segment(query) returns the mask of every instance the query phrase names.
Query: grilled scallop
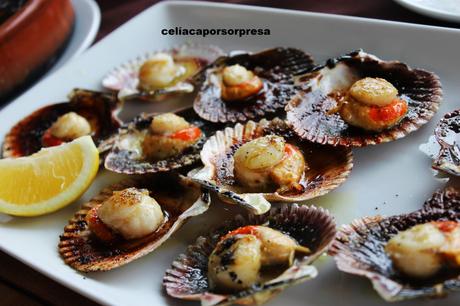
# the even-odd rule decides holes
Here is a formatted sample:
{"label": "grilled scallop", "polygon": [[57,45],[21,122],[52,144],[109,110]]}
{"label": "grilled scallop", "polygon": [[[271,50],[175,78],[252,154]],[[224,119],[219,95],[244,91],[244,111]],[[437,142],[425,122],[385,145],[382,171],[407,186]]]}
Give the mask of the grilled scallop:
{"label": "grilled scallop", "polygon": [[[252,252],[257,259],[258,272],[261,266],[290,266],[294,260],[295,252],[302,252],[308,255],[311,251],[306,247],[301,246],[290,236],[266,226],[260,225],[250,225],[235,229],[224,235],[217,245],[210,258],[210,262],[215,258],[220,257],[218,261],[222,263],[221,257],[225,257],[224,253],[233,248],[233,244],[237,244],[235,250],[241,246],[245,247],[247,245],[248,252]],[[253,241],[257,239],[257,244]],[[233,258],[237,259],[237,255]],[[235,265],[235,262],[230,263]],[[223,267],[219,266],[218,269]]]}
{"label": "grilled scallop", "polygon": [[224,292],[237,292],[241,290],[247,289],[259,282],[261,265],[261,241],[252,235],[240,235],[235,237],[228,237],[220,241],[209,258],[208,267],[208,278],[211,288]]}
{"label": "grilled scallop", "polygon": [[104,163],[105,168],[111,171],[127,174],[139,174],[163,172],[190,166],[198,162],[200,151],[206,139],[221,126],[206,123],[194,113],[192,109],[185,109],[175,113],[153,114],[141,114],[121,128],[117,134],[107,141],[108,153]]}
{"label": "grilled scallop", "polygon": [[446,237],[438,228],[434,223],[426,223],[417,225],[405,231],[400,232],[394,237],[389,240],[385,248],[385,250],[392,260],[395,267],[404,274],[413,278],[427,278],[432,277],[438,273],[442,267],[442,259],[438,251],[446,242]]}
{"label": "grilled scallop", "polygon": [[298,148],[291,144],[287,144],[284,138],[280,136],[270,135],[257,138],[244,144],[235,151],[234,158],[234,173],[236,181],[242,185],[248,187],[248,190],[259,191],[269,190],[271,185],[275,184],[278,191],[282,192],[292,189],[302,189],[299,183],[305,171],[306,166],[303,155]]}
{"label": "grilled scallop", "polygon": [[68,141],[71,141],[77,138],[87,135],[91,135],[91,127],[87,119],[81,116],[74,112],[68,112],[57,119],[49,129],[50,135],[52,137]]}
{"label": "grilled scallop", "polygon": [[353,84],[345,95],[339,106],[339,113],[343,119],[350,125],[374,132],[379,132],[393,127],[400,122],[406,114],[408,109],[407,102],[403,99],[398,97],[398,91],[393,85],[384,79],[367,77],[357,81]]}
{"label": "grilled scallop", "polygon": [[242,122],[252,119],[272,117],[278,112],[282,111],[290,98],[299,90],[294,84],[294,76],[303,74],[313,67],[313,61],[310,55],[301,50],[290,48],[274,48],[255,53],[240,53],[220,58],[210,65],[197,75],[197,79],[201,86],[194,101],[194,109],[199,116],[208,121],[225,123],[232,122]]}
{"label": "grilled scallop", "polygon": [[266,212],[270,207],[270,201],[294,202],[307,200],[327,193],[335,188],[345,181],[352,168],[352,155],[350,150],[342,147],[323,146],[300,140],[292,131],[283,120],[276,118],[271,121],[263,120],[257,123],[250,121],[244,125],[238,124],[231,128],[216,132],[205,144],[200,156],[205,168],[192,171],[188,174],[192,179],[218,194],[225,202],[238,204],[258,214]]}
{"label": "grilled scallop", "polygon": [[62,103],[49,105],[37,110],[20,121],[6,134],[3,146],[3,157],[18,157],[30,155],[39,151],[41,148],[53,146],[68,142],[85,135],[91,135],[96,145],[99,145],[108,138],[114,135],[123,122],[116,116],[121,108],[121,104],[113,94],[77,89],[70,94],[70,101]]}
{"label": "grilled scallop", "polygon": [[287,113],[287,121],[301,138],[318,143],[325,144],[355,147],[359,147],[392,141],[401,138],[414,131],[431,119],[437,111],[442,99],[442,92],[440,80],[436,74],[420,69],[414,69],[398,61],[385,61],[362,51],[357,51],[329,60],[323,65],[315,68],[303,75],[296,78],[296,84],[303,88],[291,99],[286,107]]}
{"label": "grilled scallop", "polygon": [[226,101],[238,103],[258,94],[263,87],[263,83],[261,79],[251,71],[242,66],[238,64],[228,66],[223,69],[221,77],[222,77],[221,86],[221,98]]}
{"label": "grilled scallop", "polygon": [[279,267],[290,267],[294,261],[295,252],[302,252],[307,255],[312,252],[306,247],[302,247],[291,237],[269,227],[257,225],[258,226],[247,226],[239,228],[228,233],[219,241],[209,258],[208,267],[208,278],[211,288],[223,292],[232,292],[246,290],[264,280],[263,270],[269,268],[273,270]]}
{"label": "grilled scallop", "polygon": [[100,206],[94,207],[87,217],[86,221],[90,230],[101,240],[111,243],[112,239],[106,239],[105,232],[112,232],[111,237],[115,237],[117,233],[124,239],[128,240],[141,238],[156,231],[164,221],[165,218],[160,206],[156,200],[150,196],[148,189],[139,189],[132,187],[118,191],[114,191],[112,196],[103,202]]}
{"label": "grilled scallop", "polygon": [[397,301],[425,297],[442,297],[452,291],[460,290],[458,279],[460,275],[460,216],[460,193],[455,188],[447,188],[436,192],[425,204],[423,208],[412,213],[384,218],[380,216],[363,218],[355,221],[350,225],[343,226],[339,233],[330,250],[330,254],[334,256],[338,268],[345,272],[369,278],[372,282],[373,286],[386,301]]}
{"label": "grilled scallop", "polygon": [[98,195],[86,203],[82,207],[69,222],[60,238],[59,251],[66,264],[82,272],[110,270],[126,264],[155,250],[175,232],[189,218],[200,214],[206,211],[210,203],[209,194],[187,178],[171,174],[162,174],[151,177],[147,176],[126,180],[103,189]]}
{"label": "grilled scallop", "polygon": [[182,77],[186,72],[186,68],[182,65],[175,62],[173,57],[166,53],[158,53],[142,64],[139,70],[139,89],[145,91],[153,91],[159,89],[165,88],[173,84],[175,80]]}
{"label": "grilled scallop", "polygon": [[136,99],[144,101],[159,101],[164,100],[172,95],[190,93],[194,91],[195,85],[194,77],[202,68],[211,63],[224,54],[220,49],[214,46],[209,46],[197,44],[184,44],[173,48],[160,51],[149,52],[117,67],[112,70],[103,78],[102,83],[104,87],[117,92],[119,99],[128,100]]}
{"label": "grilled scallop", "polygon": [[311,263],[326,250],[336,234],[334,221],[327,211],[313,206],[299,206],[294,204],[274,209],[263,215],[251,215],[247,218],[239,216],[205,237],[199,237],[196,242],[187,249],[187,253],[180,255],[166,272],[163,283],[169,295],[180,299],[193,300],[201,300],[202,305],[259,305],[269,300],[286,288],[314,277],[318,274]]}
{"label": "grilled scallop", "polygon": [[166,113],[154,116],[150,126],[150,131],[144,137],[142,144],[142,149],[147,159],[158,161],[161,160],[182,154],[187,148],[189,148],[195,144],[201,139],[202,133],[200,128],[192,125],[183,118],[173,113]]}

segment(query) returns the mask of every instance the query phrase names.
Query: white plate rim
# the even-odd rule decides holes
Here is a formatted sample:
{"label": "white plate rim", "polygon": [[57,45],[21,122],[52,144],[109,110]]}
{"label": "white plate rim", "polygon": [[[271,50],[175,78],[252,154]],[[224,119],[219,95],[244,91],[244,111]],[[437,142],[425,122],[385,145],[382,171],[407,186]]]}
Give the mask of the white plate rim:
{"label": "white plate rim", "polygon": [[447,21],[454,22],[460,22],[460,13],[451,13],[444,10],[436,9],[415,3],[413,0],[393,0],[402,6],[417,13],[430,17]]}

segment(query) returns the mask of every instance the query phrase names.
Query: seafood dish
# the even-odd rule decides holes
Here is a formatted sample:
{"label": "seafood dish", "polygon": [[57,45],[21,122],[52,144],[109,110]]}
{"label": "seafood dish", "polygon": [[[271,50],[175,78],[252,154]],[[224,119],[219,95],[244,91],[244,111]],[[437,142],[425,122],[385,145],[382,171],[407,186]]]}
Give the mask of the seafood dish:
{"label": "seafood dish", "polygon": [[222,199],[239,204],[258,214],[265,213],[270,207],[270,201],[293,202],[303,201],[323,195],[336,188],[346,180],[353,166],[351,149],[320,145],[303,141],[296,136],[283,120],[276,118],[270,121],[264,119],[257,123],[252,121],[219,131],[206,142],[202,149],[201,156],[204,167],[197,171],[193,171],[188,174],[191,178],[205,187],[218,193]]}
{"label": "seafood dish", "polygon": [[368,217],[363,218],[343,227],[339,232],[330,250],[330,254],[335,257],[337,267],[345,272],[366,277],[371,280],[375,289],[386,301],[397,301],[422,297],[441,297],[452,291],[459,291],[460,261],[460,192],[456,189],[451,187],[436,192],[430,199],[426,201],[422,209],[412,213],[384,218],[380,216]]}
{"label": "seafood dish", "polygon": [[103,189],[99,194],[86,203],[82,207],[69,222],[60,238],[59,251],[65,262],[77,270],[85,272],[110,270],[126,264],[153,251],[171,236],[189,218],[203,213],[208,209],[210,202],[209,193],[201,191],[200,187],[185,177],[169,174],[158,176],[129,179]]}
{"label": "seafood dish", "polygon": [[185,44],[173,48],[160,51],[149,52],[114,69],[107,74],[102,81],[103,86],[118,93],[118,98],[126,100],[133,99],[137,99],[149,101],[156,101],[165,99],[170,95],[181,93],[190,93],[194,91],[194,76],[204,67],[211,63],[224,54],[220,49],[214,46],[208,46],[196,44]]}
{"label": "seafood dish", "polygon": [[283,110],[287,102],[298,90],[294,85],[294,76],[304,73],[313,67],[313,61],[310,55],[298,49],[290,48],[275,48],[256,53],[243,53],[220,58],[200,73],[197,77],[201,86],[194,101],[194,109],[199,116],[208,121],[225,123],[230,122],[240,122],[255,119],[267,118]]}
{"label": "seafood dish", "polygon": [[311,265],[325,251],[336,235],[335,221],[326,210],[312,206],[297,206],[296,204],[274,209],[263,215],[250,215],[246,218],[239,216],[205,237],[201,236],[187,249],[187,253],[180,256],[166,272],[162,283],[170,296],[181,299],[201,301],[202,305],[230,305],[234,304],[249,305],[260,305],[273,297],[287,287],[315,277],[318,271]]}
{"label": "seafood dish", "polygon": [[70,101],[62,103],[49,105],[37,110],[20,121],[8,132],[4,139],[2,151],[3,158],[27,156],[37,152],[42,148],[54,146],[71,141],[82,136],[91,135],[96,145],[97,145],[117,131],[122,123],[117,115],[121,109],[121,104],[113,94],[77,89],[70,94]]}
{"label": "seafood dish", "polygon": [[[321,272],[321,265],[312,265],[322,255],[333,257],[338,270],[368,278],[385,301],[398,301],[422,297],[438,297],[460,289],[460,191],[452,187],[439,190],[418,211],[389,217],[377,216],[364,217],[338,230],[333,216],[325,207],[342,199],[331,197],[312,205],[311,200],[333,192],[348,180],[355,162],[352,149],[400,139],[429,122],[438,110],[443,97],[441,82],[435,73],[410,67],[400,61],[386,61],[360,50],[315,65],[311,55],[304,50],[288,47],[269,48],[258,52],[240,51],[224,52],[213,46],[188,43],[177,47],[148,53],[113,69],[101,81],[107,92],[74,89],[69,96],[69,101],[40,108],[17,123],[5,136],[0,163],[0,173],[13,178],[8,184],[0,184],[0,212],[15,216],[39,216],[52,213],[75,202],[88,190],[96,193],[86,198],[68,222],[59,238],[58,252],[65,264],[82,273],[113,270],[147,255],[164,257],[161,247],[170,237],[189,239],[184,232],[193,236],[186,251],[175,259],[165,272],[162,284],[169,297],[200,302],[204,305],[260,305],[275,297],[288,287],[314,279]],[[454,175],[460,174],[459,126],[460,110],[445,115],[437,126],[433,137],[439,145],[439,152],[434,158],[433,167]],[[101,190],[92,182],[102,171],[116,182]],[[174,110],[168,103],[156,104],[148,102],[188,103],[186,107]],[[152,112],[167,104],[169,112]],[[374,180],[362,184],[374,188]],[[344,209],[359,210],[345,205]]]}
{"label": "seafood dish", "polygon": [[359,147],[387,142],[401,138],[414,131],[431,119],[438,109],[442,98],[442,89],[438,76],[433,73],[420,69],[413,69],[405,64],[398,61],[385,61],[362,51],[356,51],[338,58],[329,60],[323,65],[316,68],[304,75],[298,77],[296,81],[303,89],[289,101],[287,108],[287,120],[299,136],[310,141],[324,144]]}
{"label": "seafood dish", "polygon": [[106,141],[105,147],[110,149],[105,159],[105,168],[111,171],[128,174],[138,174],[164,172],[196,164],[199,160],[200,151],[206,139],[221,126],[206,123],[189,108],[181,111],[174,113],[152,114],[142,114],[136,117],[133,121],[126,124],[116,134]]}

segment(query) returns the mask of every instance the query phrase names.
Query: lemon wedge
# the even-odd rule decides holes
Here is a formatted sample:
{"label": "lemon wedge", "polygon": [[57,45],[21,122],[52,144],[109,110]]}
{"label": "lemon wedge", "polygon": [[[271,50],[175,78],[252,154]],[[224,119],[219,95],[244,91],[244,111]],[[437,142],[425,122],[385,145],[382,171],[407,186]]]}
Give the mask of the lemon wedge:
{"label": "lemon wedge", "polygon": [[12,159],[8,158],[0,160],[0,212],[18,216],[36,216],[46,214],[57,210],[71,203],[80,197],[92,182],[97,173],[99,166],[99,153],[90,136],[83,136],[71,142],[54,147],[44,149],[30,156]]}

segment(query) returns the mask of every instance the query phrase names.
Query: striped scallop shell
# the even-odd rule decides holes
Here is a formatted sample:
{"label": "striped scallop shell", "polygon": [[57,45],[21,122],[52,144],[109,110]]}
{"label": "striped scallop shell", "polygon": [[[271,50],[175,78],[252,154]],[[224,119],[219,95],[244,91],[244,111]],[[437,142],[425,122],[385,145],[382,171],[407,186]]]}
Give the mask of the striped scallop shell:
{"label": "striped scallop shell", "polygon": [[[242,122],[276,115],[277,112],[283,111],[285,106],[291,97],[296,94],[298,89],[294,84],[294,76],[303,74],[313,67],[313,60],[310,55],[301,50],[293,48],[272,48],[257,53],[237,52],[226,57],[222,57],[197,75],[201,87],[194,101],[194,108],[198,115],[207,121],[224,123],[231,122]],[[219,79],[218,75],[223,68],[235,64],[241,65],[254,72],[263,82],[263,89],[257,94],[244,101],[227,102],[222,100]]]}
{"label": "striped scallop shell", "polygon": [[[311,206],[300,206],[294,204],[272,209],[263,215],[250,215],[246,218],[239,215],[206,237],[200,236],[193,245],[189,246],[186,253],[181,255],[172,263],[172,267],[166,271],[163,281],[164,286],[168,295],[180,299],[201,301],[201,304],[207,306],[240,304],[245,305],[262,304],[288,287],[316,277],[317,271],[311,264],[322,254],[327,251],[336,234],[336,227],[334,219],[327,210]],[[282,232],[295,239],[300,245],[305,246],[312,250],[312,254],[296,259],[293,265],[276,278],[265,283],[259,284],[241,292],[227,295],[213,292],[208,283],[207,274],[208,259],[221,237],[227,233],[242,226],[262,224]]]}
{"label": "striped scallop shell", "polygon": [[74,112],[85,118],[90,123],[92,131],[92,138],[96,145],[98,145],[117,132],[118,128],[122,125],[122,121],[117,117],[122,107],[121,103],[114,94],[80,89],[74,89],[69,96],[71,101],[61,103],[53,104],[40,108],[21,120],[12,127],[5,137],[2,148],[2,158],[27,156],[39,151],[43,146],[42,138],[45,133],[59,117],[69,112]]}
{"label": "striped scallop shell", "polygon": [[424,297],[428,298],[443,297],[449,292],[460,291],[460,273],[455,276],[451,275],[443,275],[434,279],[428,280],[422,283],[402,277],[393,266],[391,260],[384,249],[387,242],[400,231],[404,231],[416,225],[433,221],[448,220],[460,222],[460,192],[452,188],[448,188],[436,192],[425,204],[422,209],[409,214],[386,217],[379,216],[362,218],[342,227],[330,249],[330,255],[334,256],[338,269],[344,272],[368,278],[381,297],[387,301],[391,302]]}
{"label": "striped scallop shell", "polygon": [[199,162],[200,158],[200,151],[207,138],[217,130],[220,126],[206,122],[197,116],[190,107],[174,112],[178,115],[181,116],[191,124],[200,128],[203,134],[202,139],[179,155],[160,160],[153,161],[146,158],[143,153],[141,143],[146,134],[153,119],[158,113],[148,114],[142,113],[131,121],[120,128],[117,134],[112,137],[105,143],[101,146],[108,152],[105,158],[104,165],[106,169],[114,172],[128,174],[138,174],[166,172],[193,165]]}
{"label": "striped scallop shell", "polygon": [[[287,120],[299,136],[307,140],[323,144],[359,147],[392,141],[403,137],[419,128],[430,120],[438,110],[442,97],[442,90],[439,77],[433,73],[420,69],[413,69],[405,64],[398,61],[385,61],[362,51],[356,51],[335,59],[328,60],[325,65],[319,66],[308,73],[298,78],[297,83],[304,88],[287,105]],[[352,127],[345,122],[338,113],[332,111],[337,108],[337,103],[332,94],[337,91],[348,89],[353,83],[364,77],[378,77],[383,78],[390,82],[398,89],[399,95],[408,102],[408,111],[404,118],[395,126],[381,132],[368,132],[362,129]]]}
{"label": "striped scallop shell", "polygon": [[156,51],[146,52],[146,53],[126,62],[110,71],[102,80],[102,85],[106,88],[118,92],[119,99],[132,99],[137,98],[147,100],[157,100],[166,94],[175,93],[188,93],[193,92],[194,86],[192,79],[193,77],[169,87],[153,92],[143,92],[138,89],[139,81],[138,76],[139,70],[143,63],[150,59],[158,53],[166,53],[171,55],[174,59],[189,58],[195,58],[200,64],[200,69],[213,62],[219,57],[224,55],[223,51],[216,46],[187,43],[173,48]]}
{"label": "striped scallop shell", "polygon": [[[153,177],[149,176],[126,180],[103,189],[99,194],[83,205],[79,211],[70,219],[69,223],[64,229],[64,233],[60,236],[59,251],[64,261],[73,268],[82,272],[99,271],[107,271],[124,265],[153,251],[168,239],[173,233],[179,229],[188,218],[204,213],[210,205],[210,197],[206,191],[202,192],[199,186],[183,176],[162,175]],[[100,204],[112,196],[113,191],[122,190],[129,187],[144,188],[149,190],[151,196],[155,198],[165,213],[165,222],[154,232],[142,238],[131,240],[126,240],[112,244],[105,244],[101,242],[91,233],[85,220],[88,211]]]}
{"label": "striped scallop shell", "polygon": [[[300,140],[288,127],[284,120],[276,118],[271,121],[263,120],[257,123],[249,120],[245,125],[238,123],[232,128],[228,127],[222,131],[218,131],[205,143],[201,152],[201,159],[204,165],[202,169],[190,172],[189,176],[195,181],[207,188],[218,193],[221,198],[227,202],[239,204],[257,214],[265,213],[270,207],[270,201],[283,202],[298,202],[308,200],[326,194],[340,185],[346,180],[351,171],[353,164],[352,150],[342,147],[326,146]],[[304,187],[304,191],[297,194],[281,194],[276,192],[266,193],[245,193],[243,188],[235,182],[233,171],[233,155],[239,145],[265,135],[272,134],[282,136],[289,142],[300,148],[304,155],[306,163],[305,175],[300,182]]]}

